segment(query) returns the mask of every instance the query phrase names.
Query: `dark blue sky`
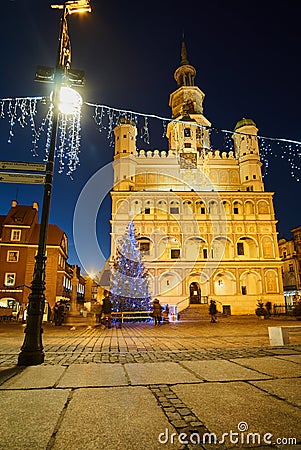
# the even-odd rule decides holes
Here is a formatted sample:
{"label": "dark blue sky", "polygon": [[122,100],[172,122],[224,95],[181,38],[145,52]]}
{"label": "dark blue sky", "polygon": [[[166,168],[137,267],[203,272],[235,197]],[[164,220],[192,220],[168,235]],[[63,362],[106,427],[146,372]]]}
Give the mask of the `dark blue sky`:
{"label": "dark blue sky", "polygon": [[[94,12],[84,17],[70,16],[69,27],[72,46],[72,67],[85,70],[87,84],[81,91],[85,101],[169,117],[171,112],[168,106],[169,95],[177,86],[172,76],[180,61],[181,34],[184,29],[189,61],[197,69],[196,84],[205,92],[204,113],[214,127],[231,130],[242,117],[249,117],[254,120],[263,136],[278,137],[301,141],[300,122],[301,89],[300,84],[300,51],[301,45],[300,26],[301,6],[289,1],[276,6],[274,1],[257,2],[225,1],[202,2],[198,1],[183,2],[170,0],[146,2],[134,0],[130,2],[109,2],[90,0]],[[49,94],[51,85],[33,82],[36,65],[54,66],[56,58],[60,11],[50,9],[50,1],[20,0],[2,0],[0,22],[2,39],[1,44],[0,98]],[[70,263],[79,263],[73,245],[72,227],[73,214],[77,199],[88,180],[99,169],[112,161],[113,151],[104,133],[100,134],[93,120],[93,108],[83,109],[81,163],[72,180],[64,174],[55,174],[50,221],[58,224],[68,235]],[[272,144],[272,154],[278,153],[278,157],[270,156],[269,171],[265,178],[266,189],[275,192],[275,207],[279,233],[289,236],[292,228],[301,224],[299,201],[301,185],[291,177],[289,163],[280,157],[286,147]],[[0,123],[0,160],[39,161],[43,160],[43,148],[39,151],[40,157],[34,159],[30,151],[30,131],[16,128],[13,144],[8,144],[8,121],[3,119]],[[42,202],[42,186],[11,185],[2,183],[0,187],[0,215],[9,211],[11,200],[17,197],[19,203],[30,204],[34,201]],[[108,199],[103,204],[97,223],[100,245],[105,255],[109,255],[109,233],[110,205]],[[138,148],[163,149],[168,145],[162,137],[161,125],[152,124],[150,145],[138,141]]]}

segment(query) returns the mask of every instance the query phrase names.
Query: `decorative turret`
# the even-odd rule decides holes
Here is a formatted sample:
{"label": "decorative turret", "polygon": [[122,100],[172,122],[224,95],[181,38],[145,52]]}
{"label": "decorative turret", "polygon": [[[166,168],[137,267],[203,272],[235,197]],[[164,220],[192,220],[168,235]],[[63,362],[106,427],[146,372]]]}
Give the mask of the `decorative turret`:
{"label": "decorative turret", "polygon": [[194,81],[196,74],[196,69],[188,63],[186,45],[183,39],[182,43],[181,56],[181,60],[179,68],[175,71],[174,76],[174,77],[177,82],[178,87],[185,86],[194,86]]}
{"label": "decorative turret", "polygon": [[196,70],[193,66],[189,64],[185,42],[183,40],[182,42],[180,66],[175,70],[174,77],[177,82],[178,89],[170,95],[170,100],[169,105],[172,110],[172,118],[179,118],[182,114],[184,105],[188,105],[190,114],[203,114],[203,100],[205,95],[198,87],[194,85],[194,81],[196,74]]}
{"label": "decorative turret", "polygon": [[131,155],[137,155],[136,148],[136,142],[137,130],[136,125],[134,121],[126,117],[122,117],[119,121],[118,125],[114,128],[115,140],[115,153],[114,158],[115,160],[119,158]]}
{"label": "decorative turret", "polygon": [[137,151],[136,148],[136,142],[137,130],[135,122],[127,117],[122,117],[114,130],[115,138],[115,151],[113,167],[114,167],[114,190],[133,190],[134,184]]}
{"label": "decorative turret", "polygon": [[234,143],[235,154],[239,161],[240,171],[240,177],[242,188],[248,191],[264,191],[264,186],[262,180],[261,165],[257,135],[258,131],[256,125],[252,119],[244,118],[235,124],[234,133],[232,136]]}
{"label": "decorative turret", "polygon": [[196,72],[195,68],[188,61],[186,45],[183,38],[181,50],[181,60],[180,65],[174,73],[174,77],[177,82],[178,88],[170,96],[169,106],[172,108],[172,118],[181,122],[169,122],[166,135],[169,141],[169,151],[180,156],[182,161],[184,152],[186,157],[192,159],[195,165],[199,155],[203,154],[204,149],[210,147],[209,129],[211,124],[203,115],[203,100],[205,95],[194,83]]}

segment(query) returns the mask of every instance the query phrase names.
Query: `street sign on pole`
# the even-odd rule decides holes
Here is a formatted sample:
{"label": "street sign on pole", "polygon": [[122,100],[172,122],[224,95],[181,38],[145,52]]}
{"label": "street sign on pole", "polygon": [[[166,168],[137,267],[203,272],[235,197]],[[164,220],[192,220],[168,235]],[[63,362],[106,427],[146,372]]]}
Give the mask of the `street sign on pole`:
{"label": "street sign on pole", "polygon": [[6,161],[0,161],[0,169],[5,170],[22,170],[38,172],[45,172],[46,170],[46,163],[32,163],[26,162]]}
{"label": "street sign on pole", "polygon": [[4,172],[0,172],[0,182],[12,183],[33,184],[44,184],[45,180],[45,175],[39,174],[22,173]]}

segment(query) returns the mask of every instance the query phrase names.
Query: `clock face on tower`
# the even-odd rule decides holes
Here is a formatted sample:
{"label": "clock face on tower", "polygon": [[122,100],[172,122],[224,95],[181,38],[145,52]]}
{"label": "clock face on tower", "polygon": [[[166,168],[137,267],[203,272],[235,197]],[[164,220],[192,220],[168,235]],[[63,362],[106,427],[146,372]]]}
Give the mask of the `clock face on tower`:
{"label": "clock face on tower", "polygon": [[197,154],[195,153],[180,153],[180,168],[183,169],[196,169],[197,167]]}

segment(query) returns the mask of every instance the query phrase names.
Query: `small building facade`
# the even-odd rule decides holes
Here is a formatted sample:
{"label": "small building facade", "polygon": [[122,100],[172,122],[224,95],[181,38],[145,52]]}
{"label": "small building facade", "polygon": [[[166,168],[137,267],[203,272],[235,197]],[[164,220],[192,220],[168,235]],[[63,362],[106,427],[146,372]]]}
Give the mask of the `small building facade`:
{"label": "small building facade", "polygon": [[293,235],[292,239],[281,238],[279,241],[279,252],[283,265],[283,282],[285,303],[287,308],[290,309],[301,299],[301,225],[291,230]]}
{"label": "small building facade", "polygon": [[233,150],[213,149],[210,137],[211,122],[203,114],[204,93],[194,83],[196,69],[188,63],[186,48],[183,41],[180,66],[176,70],[174,76],[178,87],[170,96],[171,120],[167,126],[168,149],[164,150],[138,150],[136,144],[137,126],[129,117],[122,117],[115,129],[114,186],[111,192],[112,204],[111,237],[111,263],[116,253],[120,237],[124,234],[129,221],[133,218],[139,238],[139,245],[151,277],[152,295],[159,297],[162,302],[177,306],[180,311],[192,303],[207,303],[210,298],[215,299],[223,310],[236,314],[253,314],[259,299],[264,302],[283,303],[282,264],[278,250],[277,235],[272,192],[265,191],[261,170],[260,154],[257,136],[258,130],[253,120],[244,118],[237,123],[232,134]]}
{"label": "small building facade", "polygon": [[[32,206],[19,205],[13,200],[11,209],[6,216],[1,216],[0,233],[0,304],[5,307],[8,301],[12,306],[15,302],[24,308],[27,304],[34,270],[35,260],[35,255],[37,254],[40,226],[38,222],[38,204],[34,202]],[[45,292],[46,300],[50,308],[53,308],[56,301],[61,299],[69,301],[71,298],[72,287],[73,269],[67,262],[68,256],[68,242],[66,234],[56,225],[49,224],[46,249],[47,258],[46,267],[46,288]],[[80,287],[81,295],[84,296],[84,288]]]}

